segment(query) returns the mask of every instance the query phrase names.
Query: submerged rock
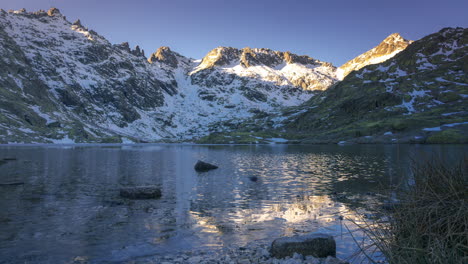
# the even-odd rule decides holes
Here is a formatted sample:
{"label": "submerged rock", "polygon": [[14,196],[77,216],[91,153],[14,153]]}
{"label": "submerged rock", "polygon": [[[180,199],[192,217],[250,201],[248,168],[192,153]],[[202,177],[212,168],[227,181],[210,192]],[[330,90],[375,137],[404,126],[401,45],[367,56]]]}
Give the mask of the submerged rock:
{"label": "submerged rock", "polygon": [[24,182],[12,182],[8,183],[0,183],[0,186],[11,186],[24,185]]}
{"label": "submerged rock", "polygon": [[15,161],[18,159],[14,158],[2,158],[4,159],[0,159],[0,165],[6,164],[7,162],[11,161]]}
{"label": "submerged rock", "polygon": [[161,192],[160,188],[153,186],[143,186],[139,187],[133,187],[121,188],[120,191],[120,196],[124,198],[133,199],[156,199],[161,197]]}
{"label": "submerged rock", "polygon": [[258,177],[254,176],[250,176],[249,179],[254,182],[257,182],[258,181]]}
{"label": "submerged rock", "polygon": [[218,167],[218,166],[207,163],[199,160],[195,165],[194,168],[197,172],[205,172],[210,170],[217,169]]}
{"label": "submerged rock", "polygon": [[306,235],[289,237],[285,237],[274,240],[271,246],[270,253],[275,257],[279,258],[283,258],[289,256],[293,256],[295,252],[304,256],[313,256],[319,258],[324,258],[330,256],[336,257],[336,242],[332,236],[321,233],[313,233]]}

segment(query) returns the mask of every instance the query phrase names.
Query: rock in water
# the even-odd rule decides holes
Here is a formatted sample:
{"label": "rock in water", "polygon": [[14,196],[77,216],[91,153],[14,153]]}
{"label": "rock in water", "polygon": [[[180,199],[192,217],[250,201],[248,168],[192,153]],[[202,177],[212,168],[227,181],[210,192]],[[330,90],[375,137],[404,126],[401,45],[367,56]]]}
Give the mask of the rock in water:
{"label": "rock in water", "polygon": [[12,182],[8,183],[0,183],[0,186],[11,186],[24,185],[24,182]]}
{"label": "rock in water", "polygon": [[249,179],[254,182],[257,182],[258,181],[258,177],[254,176],[250,176]]}
{"label": "rock in water", "polygon": [[218,167],[218,166],[207,163],[199,160],[195,165],[194,168],[197,172],[205,172],[213,169],[217,169]]}
{"label": "rock in water", "polygon": [[270,251],[273,257],[279,258],[283,258],[289,256],[293,256],[294,253],[302,254],[304,256],[313,256],[319,258],[324,258],[328,256],[336,257],[336,242],[332,236],[321,233],[312,233],[307,235],[297,236],[280,238],[273,241]]}
{"label": "rock in water", "polygon": [[161,197],[161,192],[160,188],[152,186],[145,186],[141,187],[133,187],[121,188],[120,191],[120,196],[124,198],[133,199],[156,199]]}

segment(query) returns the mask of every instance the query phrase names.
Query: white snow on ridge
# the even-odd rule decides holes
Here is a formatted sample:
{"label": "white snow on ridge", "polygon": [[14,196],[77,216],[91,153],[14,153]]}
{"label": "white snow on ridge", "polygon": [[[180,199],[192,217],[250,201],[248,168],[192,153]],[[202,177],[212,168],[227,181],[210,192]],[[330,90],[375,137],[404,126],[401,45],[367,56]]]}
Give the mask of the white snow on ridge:
{"label": "white snow on ridge", "polygon": [[461,111],[460,111],[458,112],[444,113],[440,115],[444,116],[448,116],[460,114],[465,113],[467,112]]}
{"label": "white snow on ridge", "polygon": [[61,139],[48,139],[53,142],[51,143],[58,144],[75,144],[76,142],[72,139],[69,138],[68,135],[66,135]]}

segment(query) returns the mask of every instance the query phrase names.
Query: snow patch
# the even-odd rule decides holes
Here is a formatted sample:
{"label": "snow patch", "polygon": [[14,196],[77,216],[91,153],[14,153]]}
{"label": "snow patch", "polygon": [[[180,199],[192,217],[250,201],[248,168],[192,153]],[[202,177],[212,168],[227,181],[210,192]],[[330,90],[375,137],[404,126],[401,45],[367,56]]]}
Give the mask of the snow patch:
{"label": "snow patch", "polygon": [[68,135],[66,135],[61,139],[48,139],[51,141],[55,144],[75,144],[75,141],[74,140],[69,138]]}
{"label": "snow patch", "polygon": [[468,124],[468,122],[459,122],[461,123],[457,123],[445,124],[441,126],[438,127],[426,128],[421,129],[424,131],[441,131],[442,127],[452,127],[462,125]]}
{"label": "snow patch", "polygon": [[289,142],[287,141],[289,140],[282,138],[265,138],[265,140],[270,141],[270,144],[283,143]]}

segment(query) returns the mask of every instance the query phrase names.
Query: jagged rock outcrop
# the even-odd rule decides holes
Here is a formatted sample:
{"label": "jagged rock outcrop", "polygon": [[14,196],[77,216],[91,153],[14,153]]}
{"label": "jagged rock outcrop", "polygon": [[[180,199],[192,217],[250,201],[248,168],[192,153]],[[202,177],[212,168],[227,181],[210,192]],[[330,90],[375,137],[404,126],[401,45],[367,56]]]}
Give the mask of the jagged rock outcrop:
{"label": "jagged rock outcrop", "polygon": [[72,25],[79,27],[83,27],[81,23],[80,19],[79,19],[75,21]]}
{"label": "jagged rock outcrop", "polygon": [[50,8],[47,12],[48,16],[62,15],[61,14],[60,12],[59,9],[52,7],[54,8]]}
{"label": "jagged rock outcrop", "polygon": [[343,79],[346,76],[352,71],[356,71],[368,65],[380,63],[391,58],[403,50],[407,48],[412,42],[411,40],[407,40],[403,38],[400,34],[396,33],[390,35],[382,41],[379,45],[368,51],[347,62],[338,68],[338,75],[339,79]]}
{"label": "jagged rock outcrop", "polygon": [[173,68],[177,68],[178,64],[177,56],[180,56],[180,54],[175,53],[168,47],[164,46],[159,48],[156,52],[151,55],[149,59],[148,59],[150,63],[160,62],[165,64],[168,65]]}
{"label": "jagged rock outcrop", "polygon": [[275,67],[282,63],[293,64],[295,63],[305,65],[322,65],[333,66],[329,63],[326,63],[315,60],[309,56],[292,54],[291,52],[284,52],[269,50],[271,49],[259,48],[253,49],[249,47],[238,49],[230,47],[219,47],[209,52],[203,59],[201,63],[197,68],[198,71],[209,69],[218,66],[223,66],[240,61],[240,64],[246,68],[253,66],[263,65],[269,67]]}
{"label": "jagged rock outcrop", "polygon": [[143,57],[145,57],[145,53],[144,50],[140,49],[141,48],[137,45],[134,50],[131,51],[132,54],[136,56]]}

